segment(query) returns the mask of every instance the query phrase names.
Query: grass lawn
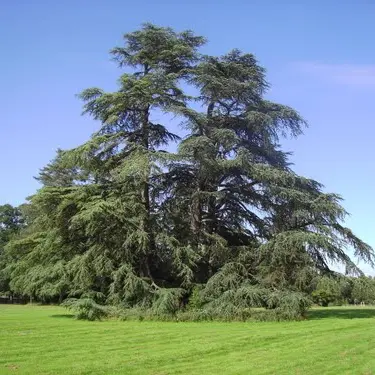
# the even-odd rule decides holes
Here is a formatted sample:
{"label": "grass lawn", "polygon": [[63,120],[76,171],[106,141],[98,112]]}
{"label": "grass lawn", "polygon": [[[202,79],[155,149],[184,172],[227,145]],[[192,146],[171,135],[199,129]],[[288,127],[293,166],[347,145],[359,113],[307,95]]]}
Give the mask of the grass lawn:
{"label": "grass lawn", "polygon": [[212,322],[202,323],[126,322],[109,321],[97,322],[75,321],[64,309],[56,307],[22,306],[0,305],[0,374],[66,375],[77,374],[122,374],[156,375],[179,374],[199,375],[212,374],[242,374],[246,375],[267,374],[298,374],[303,375],[314,374],[351,374],[375,375],[375,308],[330,308],[312,310],[308,321],[276,323],[220,323]]}

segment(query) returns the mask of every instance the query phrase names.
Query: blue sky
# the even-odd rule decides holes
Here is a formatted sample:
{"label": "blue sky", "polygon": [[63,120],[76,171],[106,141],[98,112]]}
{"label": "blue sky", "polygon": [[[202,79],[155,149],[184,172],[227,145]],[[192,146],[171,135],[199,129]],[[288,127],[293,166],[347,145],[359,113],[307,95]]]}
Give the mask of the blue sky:
{"label": "blue sky", "polygon": [[375,190],[375,152],[372,146],[375,133],[375,50],[372,45],[375,32],[375,1],[321,1],[280,1],[192,0],[186,1],[66,0],[59,2],[51,0],[17,0],[0,4],[0,44],[2,51],[0,62],[0,100],[1,106],[0,131],[0,204],[6,203],[19,204],[39,187],[32,177],[52,158],[57,148],[70,148],[83,142],[98,126],[88,118],[81,117],[81,104],[75,95],[85,88],[95,86],[110,90],[115,88],[115,82],[120,72],[110,60],[107,50],[121,43],[122,34],[137,28],[144,22],[148,21],[182,30],[188,28],[208,38],[209,42],[204,51],[211,54],[222,54],[235,47],[255,54],[260,62],[268,70],[268,79],[273,86],[268,96],[274,100],[295,107],[311,125],[302,137],[284,142],[284,147],[294,152],[292,159],[297,172],[325,183],[326,190],[339,193],[345,198],[344,206],[352,214],[346,222],[360,237],[375,247],[372,194]]}

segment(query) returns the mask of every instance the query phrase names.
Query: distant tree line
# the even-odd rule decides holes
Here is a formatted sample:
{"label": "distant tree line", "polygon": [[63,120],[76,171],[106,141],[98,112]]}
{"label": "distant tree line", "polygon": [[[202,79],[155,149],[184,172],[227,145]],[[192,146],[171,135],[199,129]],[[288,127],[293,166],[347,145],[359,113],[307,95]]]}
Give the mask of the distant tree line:
{"label": "distant tree line", "polygon": [[[330,262],[344,264],[347,275],[361,276],[361,272],[344,250],[350,245],[356,257],[371,265],[375,262],[373,250],[342,224],[346,213],[337,194],[326,193],[319,182],[297,175],[291,168],[289,153],[280,148],[282,137],[301,135],[306,123],[294,109],[265,99],[269,86],[263,69],[253,55],[235,49],[222,56],[203,55],[200,51],[206,40],[190,31],[178,32],[146,23],[143,28],[124,36],[124,45],[113,49],[111,54],[121,70],[117,91],[106,92],[98,88],[88,88],[81,93],[85,112],[98,122],[98,131],[85,143],[71,150],[58,150],[55,159],[41,170],[38,179],[42,186],[22,208],[23,216],[13,207],[16,225],[3,223],[0,262],[1,290],[40,301],[60,302],[74,297],[78,304],[110,305],[147,312],[156,316],[171,316],[188,311],[214,318],[234,318],[250,316],[256,307],[264,307],[280,319],[293,319],[303,316],[313,297],[317,302],[334,298],[350,301],[357,296],[359,285],[355,278],[348,297],[330,286],[332,274]],[[170,145],[178,146],[172,153]],[[310,290],[316,282],[316,291]]]}
{"label": "distant tree line", "polygon": [[359,277],[352,277],[336,274],[334,277],[318,277],[314,286],[315,287],[311,294],[313,302],[321,306],[338,305],[375,305],[375,278],[363,276]]}

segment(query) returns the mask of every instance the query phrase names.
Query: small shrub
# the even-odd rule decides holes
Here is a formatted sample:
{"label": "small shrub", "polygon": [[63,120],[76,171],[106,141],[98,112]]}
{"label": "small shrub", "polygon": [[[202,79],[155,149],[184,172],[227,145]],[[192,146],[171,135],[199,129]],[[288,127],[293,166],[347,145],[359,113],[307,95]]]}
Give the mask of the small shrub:
{"label": "small shrub", "polygon": [[69,299],[63,302],[62,306],[63,306],[74,312],[76,319],[83,320],[90,320],[88,321],[100,320],[105,317],[109,316],[109,310],[107,307],[97,304],[93,299],[87,298],[81,299]]}
{"label": "small shrub", "polygon": [[336,295],[330,292],[325,290],[320,289],[313,292],[312,293],[313,302],[323,307],[328,307],[329,303],[330,303],[336,300]]}
{"label": "small shrub", "polygon": [[280,320],[300,320],[305,318],[307,311],[311,305],[311,299],[305,295],[301,293],[295,292],[287,293],[281,294],[280,299],[278,306],[275,310],[276,314]]}
{"label": "small shrub", "polygon": [[209,311],[202,309],[198,309],[194,310],[189,310],[177,313],[176,320],[179,321],[186,322],[190,321],[195,322],[205,321],[209,321],[213,320],[212,313],[211,315]]}
{"label": "small shrub", "polygon": [[178,288],[162,288],[157,291],[156,296],[156,300],[154,301],[152,309],[155,314],[160,316],[169,315],[175,315],[180,308],[181,300],[185,290]]}
{"label": "small shrub", "polygon": [[203,286],[197,285],[192,289],[192,290],[187,307],[190,310],[197,310],[201,309],[204,304],[204,300],[202,291],[204,290]]}

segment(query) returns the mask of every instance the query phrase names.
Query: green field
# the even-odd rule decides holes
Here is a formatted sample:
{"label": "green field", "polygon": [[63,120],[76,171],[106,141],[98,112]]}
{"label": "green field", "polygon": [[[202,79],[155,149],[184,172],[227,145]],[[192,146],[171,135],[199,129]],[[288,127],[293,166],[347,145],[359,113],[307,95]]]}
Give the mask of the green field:
{"label": "green field", "polygon": [[120,321],[89,322],[74,320],[63,308],[55,307],[20,306],[0,305],[0,374],[66,375],[75,374],[141,374],[156,375],[179,374],[252,374],[341,374],[375,374],[375,308],[333,308],[312,310],[308,321],[275,323],[180,323]]}

